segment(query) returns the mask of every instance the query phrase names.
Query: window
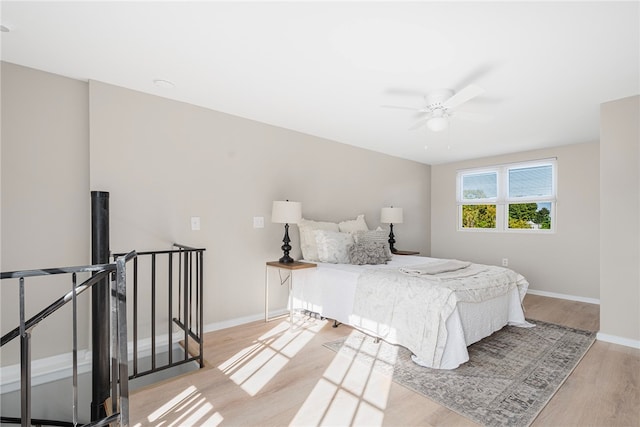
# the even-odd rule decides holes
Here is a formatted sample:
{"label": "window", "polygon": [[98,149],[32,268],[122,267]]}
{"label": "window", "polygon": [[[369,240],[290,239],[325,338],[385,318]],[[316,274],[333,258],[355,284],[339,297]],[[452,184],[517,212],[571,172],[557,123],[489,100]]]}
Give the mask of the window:
{"label": "window", "polygon": [[549,232],[555,230],[556,176],[556,159],[538,161],[459,171],[457,177],[458,229],[465,230],[526,231]]}

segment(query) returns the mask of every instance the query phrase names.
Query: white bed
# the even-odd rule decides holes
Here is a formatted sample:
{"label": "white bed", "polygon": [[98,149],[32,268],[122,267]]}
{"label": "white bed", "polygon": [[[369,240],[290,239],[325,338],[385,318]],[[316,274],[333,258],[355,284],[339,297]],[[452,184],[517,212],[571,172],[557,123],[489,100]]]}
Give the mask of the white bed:
{"label": "white bed", "polygon": [[[519,326],[532,326],[525,321],[521,303],[527,290],[528,284],[524,277],[510,270],[499,267],[474,264],[454,272],[416,277],[400,272],[400,268],[412,266],[422,266],[444,261],[433,258],[395,255],[387,264],[375,265],[359,265],[316,262],[318,268],[299,271],[293,289],[293,308],[306,310],[354,327],[368,334],[394,344],[403,345],[414,353],[414,361],[424,366],[440,369],[453,369],[469,360],[467,346],[493,333],[508,324]],[[430,320],[420,308],[428,306],[425,295],[414,292],[426,286],[415,286],[425,280],[432,288],[434,284],[456,289],[443,297],[450,308],[434,315],[442,317],[441,321]],[[381,280],[377,288],[373,284],[367,289],[379,289],[375,293],[388,287],[414,282],[414,288],[407,290],[394,289],[387,299],[398,299],[393,304],[383,304],[384,296],[377,295],[383,300],[377,308],[375,303],[363,302],[365,279]],[[483,283],[490,283],[491,293],[467,297],[469,290],[480,289],[480,275]],[[423,341],[433,341],[431,346],[423,346]],[[415,328],[422,321],[427,327]],[[405,295],[403,300],[395,295]]]}

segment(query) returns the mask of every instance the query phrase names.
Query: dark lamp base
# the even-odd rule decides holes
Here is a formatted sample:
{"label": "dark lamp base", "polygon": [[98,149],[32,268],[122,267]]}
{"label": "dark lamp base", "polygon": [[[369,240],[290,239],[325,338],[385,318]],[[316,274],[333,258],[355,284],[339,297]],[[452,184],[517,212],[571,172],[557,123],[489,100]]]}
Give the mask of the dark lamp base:
{"label": "dark lamp base", "polygon": [[286,264],[295,262],[295,260],[289,256],[288,255],[281,257],[279,260],[280,263],[282,263]]}
{"label": "dark lamp base", "polygon": [[279,260],[280,263],[289,264],[289,263],[293,263],[295,260],[289,256],[289,251],[291,250],[291,246],[289,245],[290,241],[289,234],[288,236],[288,231],[289,225],[285,223],[285,232],[283,240],[283,244],[281,248],[283,251],[283,255]]}
{"label": "dark lamp base", "polygon": [[389,238],[388,243],[389,241],[390,250],[392,253],[396,253],[397,250],[396,249],[394,246],[395,242],[396,242],[394,236],[395,238],[393,231],[393,224],[390,224],[390,231]]}

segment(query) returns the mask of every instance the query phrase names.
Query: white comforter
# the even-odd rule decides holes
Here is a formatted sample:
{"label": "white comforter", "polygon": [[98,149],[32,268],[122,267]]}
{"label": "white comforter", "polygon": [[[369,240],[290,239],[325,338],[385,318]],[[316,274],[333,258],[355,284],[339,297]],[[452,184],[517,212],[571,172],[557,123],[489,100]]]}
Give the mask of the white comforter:
{"label": "white comforter", "polygon": [[[422,279],[399,273],[400,268],[419,276],[427,263],[430,270],[442,268],[442,259],[412,256],[396,256],[386,265],[359,265],[317,263],[318,268],[296,271],[292,305],[297,309],[305,309],[342,323],[350,325],[395,344],[403,345],[427,360],[414,357],[415,362],[425,366],[442,369],[453,369],[468,360],[467,346],[510,324],[521,326],[530,326],[525,320],[521,303],[529,285],[522,276],[505,268],[473,264],[468,268],[456,269],[433,276],[431,280],[451,288],[437,291],[437,300],[444,302],[440,314],[432,304],[428,313],[423,313],[427,301],[433,298],[425,295],[417,297],[424,290],[412,285],[400,292],[410,301],[401,301],[395,290],[384,294],[384,289],[374,291],[375,282],[359,290],[361,280],[380,274],[379,285],[383,287],[387,277],[399,282],[414,283],[409,279]],[[486,293],[475,289],[484,283],[493,284]],[[403,323],[411,326],[408,332],[399,330]],[[500,271],[506,274],[503,279],[493,274]],[[499,284],[501,280],[513,281],[507,286]],[[499,295],[506,289],[510,289],[507,294]],[[490,294],[496,297],[485,300]],[[373,297],[367,302],[368,298],[367,293]],[[415,322],[420,322],[423,326],[419,327]],[[432,325],[437,325],[434,333]],[[436,318],[435,324],[430,319]]]}
{"label": "white comforter", "polygon": [[440,368],[448,337],[447,322],[459,302],[482,302],[507,294],[515,289],[526,289],[526,282],[524,278],[511,270],[499,267],[474,264],[457,264],[448,260],[430,259],[429,263],[409,268],[391,269],[386,268],[366,271],[359,276],[355,294],[353,311],[349,318],[351,325],[391,343],[403,345],[414,353],[416,362],[432,368]]}

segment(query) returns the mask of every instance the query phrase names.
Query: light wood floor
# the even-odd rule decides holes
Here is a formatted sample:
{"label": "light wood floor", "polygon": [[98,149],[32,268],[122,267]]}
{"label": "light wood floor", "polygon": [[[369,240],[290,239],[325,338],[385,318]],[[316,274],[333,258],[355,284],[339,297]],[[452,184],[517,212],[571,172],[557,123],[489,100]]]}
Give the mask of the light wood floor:
{"label": "light wood floor", "polygon": [[[473,426],[472,422],[440,405],[391,381],[374,371],[368,372],[321,345],[350,333],[350,327],[332,328],[330,322],[317,319],[291,332],[285,319],[268,322],[256,322],[206,334],[205,354],[209,365],[204,369],[138,390],[130,398],[131,426],[180,426],[224,425],[243,426],[329,425],[406,426]],[[532,426],[640,426],[640,350],[596,341],[577,367],[534,422]],[[599,329],[599,306],[532,295],[526,295],[525,304],[527,317],[595,331]]]}

